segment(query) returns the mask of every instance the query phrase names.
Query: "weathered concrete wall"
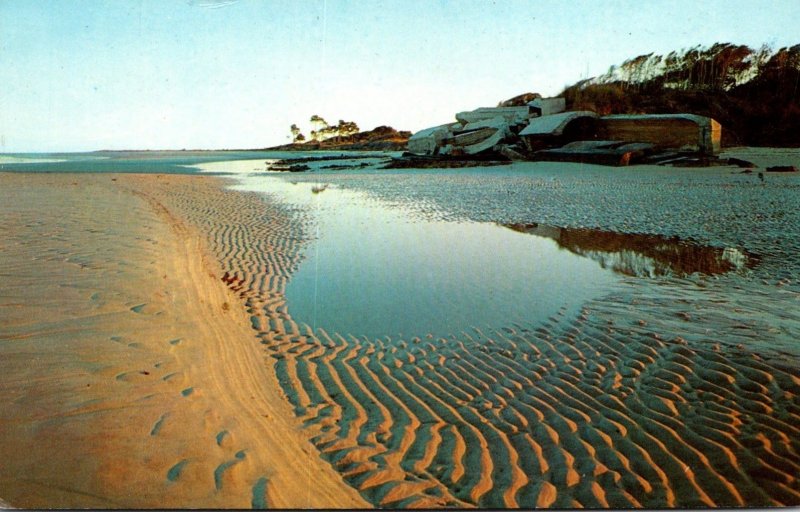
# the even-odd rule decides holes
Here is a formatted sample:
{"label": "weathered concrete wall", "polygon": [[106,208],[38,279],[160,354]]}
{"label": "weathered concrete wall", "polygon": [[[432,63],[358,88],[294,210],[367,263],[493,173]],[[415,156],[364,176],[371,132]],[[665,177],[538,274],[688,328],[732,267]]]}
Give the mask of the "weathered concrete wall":
{"label": "weathered concrete wall", "polygon": [[435,153],[438,147],[442,145],[442,141],[446,138],[452,135],[452,131],[455,126],[462,126],[458,123],[452,123],[444,125],[436,126],[422,130],[412,135],[408,140],[407,147],[410,152],[417,154],[426,154],[431,155]]}
{"label": "weathered concrete wall", "polygon": [[597,114],[590,111],[573,111],[544,116],[532,119],[527,127],[519,134],[529,151],[535,151],[543,148],[563,145],[573,141],[580,140],[593,139],[597,131]]}
{"label": "weathered concrete wall", "polygon": [[561,97],[555,98],[539,98],[535,99],[528,104],[536,109],[540,116],[546,116],[564,112],[566,109],[566,103],[565,98]]}
{"label": "weathered concrete wall", "polygon": [[598,124],[598,138],[605,140],[617,140],[649,142],[661,149],[681,149],[697,151],[707,154],[718,154],[721,148],[721,127],[719,123],[712,119],[700,116],[688,115],[664,115],[660,116],[652,115],[640,116],[608,116],[601,118]]}

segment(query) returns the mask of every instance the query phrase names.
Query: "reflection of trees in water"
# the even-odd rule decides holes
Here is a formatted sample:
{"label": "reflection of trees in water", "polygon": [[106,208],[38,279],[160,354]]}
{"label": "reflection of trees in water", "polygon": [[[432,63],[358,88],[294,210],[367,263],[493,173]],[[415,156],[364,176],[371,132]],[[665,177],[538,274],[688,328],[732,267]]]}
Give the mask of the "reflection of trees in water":
{"label": "reflection of trees in water", "polygon": [[646,277],[673,275],[683,276],[696,272],[707,274],[719,274],[743,268],[750,259],[739,250],[732,248],[723,249],[698,245],[680,239],[653,235],[627,234],[580,228],[564,228],[535,224],[513,224],[505,227],[521,232],[547,237],[554,240],[562,247],[576,254],[598,261],[604,267],[626,275]]}
{"label": "reflection of trees in water", "polygon": [[615,253],[596,251],[583,251],[579,249],[575,250],[570,248],[571,251],[599,262],[602,268],[606,268],[622,274],[643,277],[653,277],[667,275],[671,273],[670,267],[662,262],[653,259],[635,252],[626,250],[621,252]]}

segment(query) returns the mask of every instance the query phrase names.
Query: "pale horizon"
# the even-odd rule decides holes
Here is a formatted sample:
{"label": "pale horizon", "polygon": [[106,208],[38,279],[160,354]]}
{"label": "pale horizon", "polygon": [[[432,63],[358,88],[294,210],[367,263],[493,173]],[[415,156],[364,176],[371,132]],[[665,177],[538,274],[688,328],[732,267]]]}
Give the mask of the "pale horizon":
{"label": "pale horizon", "polygon": [[234,149],[261,148],[289,142],[289,126],[296,122],[307,136],[310,116],[317,114],[334,124],[340,119],[356,122],[363,131],[385,124],[408,132],[451,121],[456,112],[490,105],[528,91],[552,97],[579,80],[596,76],[632,57],[653,52],[658,54],[723,41],[755,47],[767,44],[777,48],[798,43],[790,39],[800,20],[800,5],[795,2],[655,2],[613,1],[564,4],[556,2],[509,2],[489,7],[480,2],[382,2],[374,4],[332,0],[307,3],[193,0],[178,2],[33,2],[6,0],[0,3],[0,80],[5,85],[0,97],[0,153],[165,149]]}

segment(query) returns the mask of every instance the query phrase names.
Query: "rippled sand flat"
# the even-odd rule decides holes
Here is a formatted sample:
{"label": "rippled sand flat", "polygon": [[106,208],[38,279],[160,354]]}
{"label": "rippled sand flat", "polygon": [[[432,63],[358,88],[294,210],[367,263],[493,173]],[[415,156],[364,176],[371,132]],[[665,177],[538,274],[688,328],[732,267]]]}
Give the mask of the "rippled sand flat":
{"label": "rippled sand flat", "polygon": [[251,204],[228,200],[199,212],[188,195],[165,199],[209,232],[230,288],[238,293],[251,315],[252,328],[269,354],[283,389],[321,455],[373,504],[382,506],[591,507],[757,506],[800,503],[800,442],[796,336],[800,319],[797,312],[798,294],[795,287],[763,285],[752,277],[721,279],[696,276],[653,281],[629,279],[609,296],[587,302],[577,315],[561,314],[488,332],[461,332],[445,338],[375,339],[311,328],[293,321],[282,296],[287,278],[298,263],[298,245],[304,214],[286,211],[297,230],[286,231],[256,221],[274,209],[274,201]]}

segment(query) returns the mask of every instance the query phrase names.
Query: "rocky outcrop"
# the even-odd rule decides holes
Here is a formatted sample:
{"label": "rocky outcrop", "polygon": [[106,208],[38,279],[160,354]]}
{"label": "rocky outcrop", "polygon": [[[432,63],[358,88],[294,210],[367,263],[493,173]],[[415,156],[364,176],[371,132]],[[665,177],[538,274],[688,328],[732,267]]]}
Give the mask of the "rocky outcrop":
{"label": "rocky outcrop", "polygon": [[[721,127],[717,121],[706,117],[689,114],[599,116],[593,111],[565,111],[565,98],[544,98],[527,92],[493,108],[480,108],[455,114],[457,122],[433,127],[416,132],[408,141],[408,153],[390,166],[406,167],[419,165],[449,167],[453,160],[460,160],[471,165],[484,165],[488,162],[527,160],[571,161],[620,166],[638,163],[702,163],[714,161],[720,150]],[[531,100],[522,106],[513,106],[526,98]]]}

